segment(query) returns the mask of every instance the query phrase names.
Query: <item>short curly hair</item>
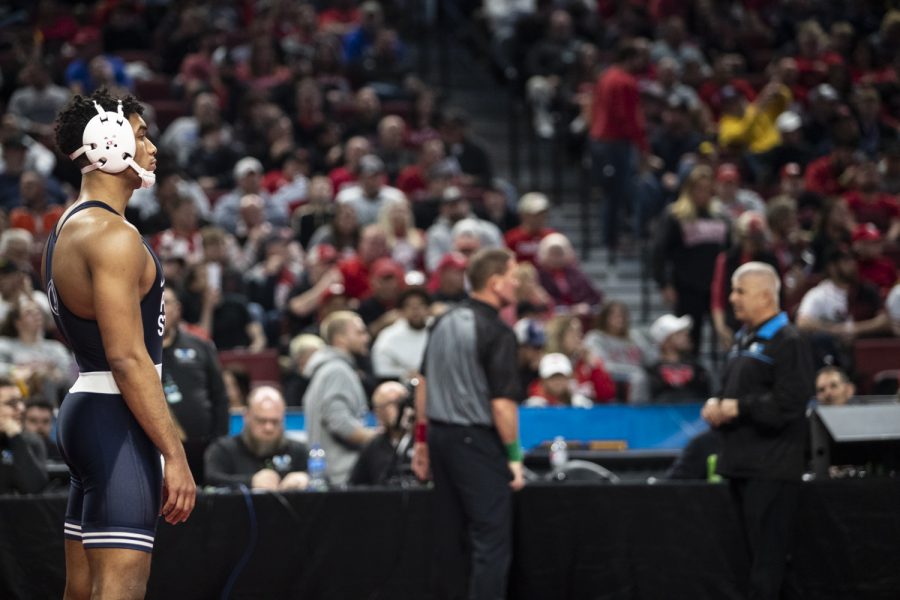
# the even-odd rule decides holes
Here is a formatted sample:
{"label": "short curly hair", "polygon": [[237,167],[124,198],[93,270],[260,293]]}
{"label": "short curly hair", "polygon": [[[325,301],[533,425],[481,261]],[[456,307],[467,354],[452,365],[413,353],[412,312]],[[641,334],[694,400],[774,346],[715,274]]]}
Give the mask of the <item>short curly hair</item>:
{"label": "short curly hair", "polygon": [[[57,147],[61,153],[68,156],[82,146],[83,134],[86,125],[97,113],[94,102],[96,102],[107,111],[116,112],[118,102],[121,98],[124,116],[128,118],[133,114],[143,115],[144,108],[133,95],[127,95],[120,98],[112,95],[105,87],[95,91],[89,96],[75,95],[57,116],[55,124],[55,139]],[[88,159],[83,155],[76,160],[80,167],[88,164]]]}

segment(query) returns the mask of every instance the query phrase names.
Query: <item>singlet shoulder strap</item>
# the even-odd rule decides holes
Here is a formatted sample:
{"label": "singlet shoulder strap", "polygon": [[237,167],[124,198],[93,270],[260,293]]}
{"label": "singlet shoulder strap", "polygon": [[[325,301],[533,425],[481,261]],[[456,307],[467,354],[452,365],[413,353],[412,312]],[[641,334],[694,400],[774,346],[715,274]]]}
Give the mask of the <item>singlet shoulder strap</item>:
{"label": "singlet shoulder strap", "polygon": [[79,212],[88,208],[92,208],[96,207],[101,208],[113,213],[120,214],[111,207],[111,206],[99,200],[88,200],[79,205],[69,212],[54,230],[53,234],[58,235],[69,219]]}

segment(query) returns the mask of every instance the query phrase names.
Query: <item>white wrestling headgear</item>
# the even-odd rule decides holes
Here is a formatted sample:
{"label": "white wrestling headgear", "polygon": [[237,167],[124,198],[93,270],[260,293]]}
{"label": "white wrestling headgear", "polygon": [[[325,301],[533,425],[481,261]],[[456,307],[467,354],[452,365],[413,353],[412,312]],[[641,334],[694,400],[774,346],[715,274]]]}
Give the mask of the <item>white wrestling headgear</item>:
{"label": "white wrestling headgear", "polygon": [[141,188],[150,188],[155,184],[156,174],[139,166],[134,160],[136,149],[136,140],[130,123],[123,113],[122,103],[119,99],[117,112],[106,111],[94,100],[94,105],[98,113],[89,121],[84,130],[82,139],[83,145],[68,156],[73,161],[84,153],[91,164],[81,169],[82,175],[98,169],[103,172],[113,174],[119,173],[130,167],[136,171],[142,180]]}

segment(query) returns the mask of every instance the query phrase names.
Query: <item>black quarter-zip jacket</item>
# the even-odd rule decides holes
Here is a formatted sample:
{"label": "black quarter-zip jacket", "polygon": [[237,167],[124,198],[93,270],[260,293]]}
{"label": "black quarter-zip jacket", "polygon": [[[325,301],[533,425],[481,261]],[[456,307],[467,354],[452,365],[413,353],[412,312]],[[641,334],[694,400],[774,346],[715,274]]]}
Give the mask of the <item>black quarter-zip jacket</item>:
{"label": "black quarter-zip jacket", "polygon": [[723,437],[723,449],[716,466],[720,475],[732,478],[798,480],[804,471],[807,428],[806,407],[814,392],[814,373],[812,355],[807,341],[790,322],[783,311],[755,329],[743,328],[737,333],[734,344],[728,355],[723,375],[720,398],[734,398],[738,400],[739,415],[735,420],[720,427]]}

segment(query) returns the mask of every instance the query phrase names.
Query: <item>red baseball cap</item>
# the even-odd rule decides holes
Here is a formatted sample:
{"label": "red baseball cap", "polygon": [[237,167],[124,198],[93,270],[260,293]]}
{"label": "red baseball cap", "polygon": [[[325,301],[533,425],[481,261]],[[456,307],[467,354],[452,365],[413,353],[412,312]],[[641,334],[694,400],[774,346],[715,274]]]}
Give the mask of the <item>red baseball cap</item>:
{"label": "red baseball cap", "polygon": [[880,232],[876,226],[872,223],[858,224],[852,233],[852,242],[863,241],[880,241],[882,237]]}
{"label": "red baseball cap", "polygon": [[449,252],[443,256],[436,269],[439,272],[449,268],[453,268],[461,270],[465,270],[467,266],[467,260],[465,256],[459,253],[453,252]]}
{"label": "red baseball cap", "polygon": [[402,282],[404,278],[405,271],[399,263],[389,258],[383,257],[376,260],[373,264],[370,270],[370,279],[377,279],[393,277]]}

